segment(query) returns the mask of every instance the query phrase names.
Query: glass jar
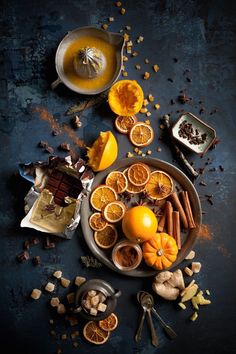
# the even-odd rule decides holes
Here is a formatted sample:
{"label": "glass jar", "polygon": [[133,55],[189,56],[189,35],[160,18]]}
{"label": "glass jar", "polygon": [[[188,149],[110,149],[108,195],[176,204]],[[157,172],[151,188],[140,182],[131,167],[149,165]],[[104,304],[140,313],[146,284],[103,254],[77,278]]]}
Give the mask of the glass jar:
{"label": "glass jar", "polygon": [[135,269],[138,267],[142,260],[142,250],[139,244],[132,242],[128,240],[122,240],[114,246],[112,253],[112,258],[113,262],[117,268],[123,271],[130,271]]}

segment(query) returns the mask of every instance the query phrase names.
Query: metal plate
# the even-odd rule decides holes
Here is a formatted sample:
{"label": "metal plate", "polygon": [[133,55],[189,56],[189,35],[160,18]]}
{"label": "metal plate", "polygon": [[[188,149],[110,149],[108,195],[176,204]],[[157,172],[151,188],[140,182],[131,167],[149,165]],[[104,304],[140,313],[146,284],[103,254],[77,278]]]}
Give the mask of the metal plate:
{"label": "metal plate", "polygon": [[[200,201],[196,190],[191,181],[186,176],[184,173],[174,166],[164,161],[152,158],[140,158],[128,158],[120,160],[113,165],[108,169],[97,174],[92,185],[92,189],[103,183],[108,173],[114,170],[123,170],[135,162],[142,162],[148,165],[153,170],[161,170],[169,174],[173,178],[174,184],[178,186],[182,189],[188,191],[189,197],[191,203],[194,219],[197,226],[195,229],[190,230],[182,235],[182,243],[184,238],[185,239],[176,261],[168,270],[175,268],[178,264],[182,262],[191,249],[198,235],[199,227],[202,218]],[[142,262],[138,268],[132,271],[127,272],[123,272],[117,268],[116,268],[111,259],[111,251],[104,251],[97,246],[93,237],[93,232],[88,223],[88,219],[92,212],[89,201],[89,196],[83,200],[81,212],[81,223],[84,236],[86,242],[91,251],[100,261],[111,269],[117,272],[128,276],[141,277],[146,277],[155,275],[158,272],[147,266]]]}

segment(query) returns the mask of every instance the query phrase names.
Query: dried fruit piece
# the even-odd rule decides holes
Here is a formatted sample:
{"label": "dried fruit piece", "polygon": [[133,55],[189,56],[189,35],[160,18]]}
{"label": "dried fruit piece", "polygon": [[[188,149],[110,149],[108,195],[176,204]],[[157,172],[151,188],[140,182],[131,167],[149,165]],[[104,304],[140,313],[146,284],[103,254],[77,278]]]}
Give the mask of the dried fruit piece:
{"label": "dried fruit piece", "polygon": [[160,105],[159,104],[155,104],[154,107],[157,111],[160,107]]}
{"label": "dried fruit piece", "polygon": [[150,73],[149,72],[145,72],[143,76],[143,79],[146,80],[150,78]]}
{"label": "dried fruit piece", "polygon": [[137,118],[134,116],[118,116],[115,121],[115,126],[119,133],[120,132],[122,134],[128,134],[130,130],[135,123],[137,123]]}
{"label": "dried fruit piece", "polygon": [[90,198],[90,202],[93,208],[99,211],[101,211],[104,206],[110,202],[113,201],[117,200],[117,194],[115,190],[111,187],[106,185],[101,185],[97,187],[93,190],[93,191]]}
{"label": "dried fruit piece", "polygon": [[112,315],[110,315],[106,318],[105,319],[98,322],[99,327],[103,329],[105,331],[111,331],[115,330],[118,324],[118,320],[117,316],[113,313],[110,314]]}
{"label": "dried fruit piece", "polygon": [[33,300],[38,300],[40,297],[42,293],[42,291],[38,289],[33,289],[30,296],[31,296],[31,298],[35,299]]}
{"label": "dried fruit piece", "polygon": [[54,284],[50,282],[48,282],[45,287],[45,290],[49,292],[53,292],[55,288],[55,284]]}
{"label": "dried fruit piece", "polygon": [[75,293],[73,292],[68,294],[67,294],[66,298],[67,296],[67,299],[68,303],[71,304],[75,302]]}
{"label": "dried fruit piece", "polygon": [[124,15],[126,11],[125,8],[121,8],[120,12],[123,16]]}
{"label": "dried fruit piece", "polygon": [[116,201],[114,202],[108,203],[104,208],[102,212],[103,214],[104,219],[108,222],[113,223],[115,223],[121,220],[124,216],[126,209],[125,205],[120,201]]}
{"label": "dried fruit piece", "polygon": [[116,228],[112,225],[107,225],[105,229],[101,231],[96,231],[94,234],[94,239],[97,245],[102,248],[105,249],[109,249],[109,248],[113,247],[117,240],[118,236]]}
{"label": "dried fruit piece", "polygon": [[57,313],[61,315],[66,313],[66,309],[64,305],[65,304],[61,304],[61,302],[57,307]]}
{"label": "dried fruit piece", "polygon": [[106,182],[105,180],[106,185],[107,185],[113,188],[116,192],[117,193],[123,193],[127,188],[128,182],[126,176],[122,173],[124,172],[116,171],[111,171],[106,178]]}
{"label": "dried fruit piece", "polygon": [[151,172],[148,166],[142,163],[137,163],[133,164],[129,167],[127,172],[128,180],[134,185],[140,187],[146,185],[150,178]]}
{"label": "dried fruit piece", "polygon": [[92,214],[89,219],[89,226],[95,231],[100,231],[104,229],[107,225],[107,223],[102,216],[102,214],[98,212],[96,212]]}
{"label": "dried fruit piece", "polygon": [[154,67],[153,68],[154,72],[157,72],[159,70],[159,66],[156,64],[152,66]]}
{"label": "dried fruit piece", "polygon": [[60,279],[62,275],[62,271],[58,270],[59,271],[55,271],[53,274],[54,277],[58,279]]}
{"label": "dried fruit piece", "polygon": [[110,335],[110,332],[105,331],[98,326],[96,322],[92,321],[89,321],[85,326],[84,325],[83,334],[86,340],[94,344],[99,345],[104,344],[108,339]]}
{"label": "dried fruit piece", "polygon": [[76,276],[75,280],[74,284],[75,282],[75,285],[79,286],[86,281],[86,278],[80,276]]}
{"label": "dried fruit piece", "polygon": [[70,285],[70,280],[65,278],[61,277],[60,282],[61,280],[61,285],[66,288]]}
{"label": "dried fruit piece", "polygon": [[147,146],[151,144],[154,138],[154,132],[151,126],[141,122],[137,122],[131,129],[129,135],[130,140],[133,145],[140,147]]}
{"label": "dried fruit piece", "polygon": [[195,313],[190,317],[190,320],[194,322],[198,317],[198,313],[197,312],[193,312]]}
{"label": "dried fruit piece", "polygon": [[149,197],[155,200],[161,200],[167,197],[172,193],[173,189],[173,182],[171,177],[166,173],[162,171],[152,171],[149,181],[146,185],[145,189]]}
{"label": "dried fruit piece", "polygon": [[53,307],[58,307],[58,306],[60,303],[60,301],[58,297],[52,297],[50,301],[50,305]]}

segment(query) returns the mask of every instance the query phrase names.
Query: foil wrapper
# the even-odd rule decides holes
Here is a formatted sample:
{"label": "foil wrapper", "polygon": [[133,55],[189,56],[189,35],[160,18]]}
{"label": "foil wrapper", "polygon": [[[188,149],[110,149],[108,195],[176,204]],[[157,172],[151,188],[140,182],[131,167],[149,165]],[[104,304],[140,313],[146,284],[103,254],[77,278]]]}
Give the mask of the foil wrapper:
{"label": "foil wrapper", "polygon": [[[25,227],[32,228],[42,232],[49,233],[67,239],[71,239],[73,236],[80,221],[80,214],[83,198],[85,198],[91,190],[91,188],[94,178],[94,174],[90,167],[87,166],[84,160],[80,159],[73,163],[70,155],[64,158],[53,156],[47,161],[32,162],[27,164],[19,164],[19,171],[21,176],[33,184],[24,199],[26,216],[22,220],[20,226]],[[73,215],[67,220],[69,213],[65,211],[68,206],[60,206],[54,203],[54,197],[53,192],[47,190],[47,186],[48,180],[53,171],[57,171],[78,180],[80,185],[80,189],[77,198],[66,197],[64,201],[72,205],[72,201],[74,204]],[[57,220],[55,217],[55,225],[50,218],[50,226],[50,227],[44,225],[43,219],[37,211],[37,205],[44,205],[45,201],[41,199],[45,193],[50,200],[50,202],[44,210],[45,221],[56,210],[61,212]],[[58,232],[60,221],[64,218],[64,227],[60,224],[60,232]],[[38,216],[38,222],[36,222],[37,218],[35,215]]]}

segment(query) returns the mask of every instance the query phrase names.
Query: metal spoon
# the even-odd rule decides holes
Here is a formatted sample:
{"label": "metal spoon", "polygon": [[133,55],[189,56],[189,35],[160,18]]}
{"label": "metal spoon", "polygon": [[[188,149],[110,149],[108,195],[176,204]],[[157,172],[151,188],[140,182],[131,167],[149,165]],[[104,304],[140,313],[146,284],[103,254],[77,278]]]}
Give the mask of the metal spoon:
{"label": "metal spoon", "polygon": [[[138,342],[141,340],[141,336],[144,322],[146,314],[147,309],[143,307],[143,312],[139,325],[138,329],[135,336],[135,341]],[[140,303],[139,298],[140,300],[140,294],[142,292],[140,292],[138,293],[137,294],[137,298]]]}
{"label": "metal spoon", "polygon": [[[154,307],[152,307],[151,311],[157,318],[160,322],[163,327],[163,328],[165,332],[169,337],[170,339],[174,339],[178,336],[177,335],[173,329],[168,325],[165,322],[158,313]],[[147,295],[149,295],[151,300],[152,300],[152,304],[154,305],[154,301],[153,296],[149,293],[147,292],[141,291],[138,293],[139,295],[138,301],[140,302],[142,297],[146,294]]]}
{"label": "metal spoon", "polygon": [[145,308],[148,314],[148,323],[151,331],[152,345],[156,347],[158,346],[159,342],[157,336],[152,319],[151,312],[151,311],[153,304],[151,299],[149,295],[145,294],[145,295],[141,297],[141,305],[145,311]]}

